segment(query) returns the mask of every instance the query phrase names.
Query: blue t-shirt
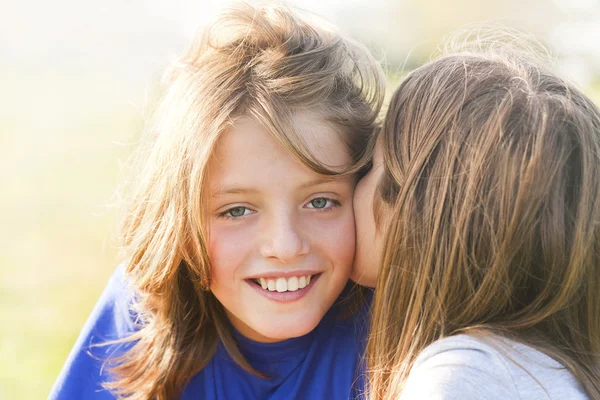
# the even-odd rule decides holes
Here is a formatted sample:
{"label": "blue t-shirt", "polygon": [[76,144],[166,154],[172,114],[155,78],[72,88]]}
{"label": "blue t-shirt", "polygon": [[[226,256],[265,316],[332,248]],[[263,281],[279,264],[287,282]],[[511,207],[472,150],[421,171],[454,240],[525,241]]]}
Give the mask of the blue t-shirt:
{"label": "blue t-shirt", "polygon": [[[181,400],[204,399],[326,399],[330,400],[356,398],[363,392],[364,378],[360,366],[368,329],[368,303],[357,314],[345,318],[340,315],[344,307],[335,303],[314,330],[306,335],[276,343],[261,343],[250,340],[234,331],[240,350],[252,366],[267,375],[269,379],[260,378],[244,370],[234,362],[221,344],[217,346],[216,354],[207,365],[190,380],[183,393]],[[135,317],[129,309],[134,294],[127,287],[122,268],[118,268],[111,278],[100,299],[82,330],[54,386],[49,399],[103,400],[115,398],[110,392],[102,387],[102,383],[110,380],[105,361],[121,353],[124,345],[95,346],[106,341],[125,337],[135,329],[133,321]]]}

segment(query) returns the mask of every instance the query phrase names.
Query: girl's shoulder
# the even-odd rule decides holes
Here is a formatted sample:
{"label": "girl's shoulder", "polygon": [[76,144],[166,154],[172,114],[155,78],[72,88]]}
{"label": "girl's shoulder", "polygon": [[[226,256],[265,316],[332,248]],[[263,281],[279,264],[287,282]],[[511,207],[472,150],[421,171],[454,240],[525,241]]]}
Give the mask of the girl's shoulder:
{"label": "girl's shoulder", "polygon": [[445,399],[497,399],[504,398],[527,399],[531,398],[574,399],[588,399],[581,387],[572,374],[557,361],[530,346],[492,334],[479,337],[463,334],[440,339],[425,348],[418,357],[411,371],[402,399],[432,398]]}

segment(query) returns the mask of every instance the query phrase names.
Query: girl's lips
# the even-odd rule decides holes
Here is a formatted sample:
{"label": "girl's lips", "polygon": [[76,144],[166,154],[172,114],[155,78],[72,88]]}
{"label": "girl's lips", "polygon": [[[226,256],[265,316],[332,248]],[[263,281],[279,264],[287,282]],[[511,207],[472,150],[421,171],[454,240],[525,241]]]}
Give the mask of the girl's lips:
{"label": "girl's lips", "polygon": [[309,283],[303,288],[299,288],[293,291],[271,291],[267,289],[263,289],[261,285],[256,283],[253,279],[247,279],[246,282],[255,290],[262,295],[271,300],[281,303],[288,303],[296,301],[302,298],[309,292],[319,279],[322,273],[317,274],[312,276]]}

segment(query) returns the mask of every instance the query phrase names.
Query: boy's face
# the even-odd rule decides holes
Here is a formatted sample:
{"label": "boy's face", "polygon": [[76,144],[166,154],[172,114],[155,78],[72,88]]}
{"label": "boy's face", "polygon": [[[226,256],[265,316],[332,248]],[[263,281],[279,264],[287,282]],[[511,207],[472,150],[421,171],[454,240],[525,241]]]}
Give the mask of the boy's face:
{"label": "boy's face", "polygon": [[[212,270],[212,281],[210,289],[226,310],[231,323],[246,337],[259,342],[273,342],[303,335],[314,329],[344,288],[349,276],[355,249],[355,235],[352,202],[354,183],[352,177],[332,179],[318,174],[300,162],[260,125],[249,118],[242,117],[220,138],[214,155],[209,164],[209,254]],[[346,146],[337,132],[319,118],[308,114],[296,114],[293,118],[294,128],[316,157],[332,169],[341,169],[351,161]]]}

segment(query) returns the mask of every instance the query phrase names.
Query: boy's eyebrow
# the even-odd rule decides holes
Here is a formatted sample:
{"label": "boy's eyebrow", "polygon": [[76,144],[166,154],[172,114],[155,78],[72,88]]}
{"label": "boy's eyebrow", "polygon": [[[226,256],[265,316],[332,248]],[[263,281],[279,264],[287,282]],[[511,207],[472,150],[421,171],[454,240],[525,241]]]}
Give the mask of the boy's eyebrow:
{"label": "boy's eyebrow", "polygon": [[234,194],[255,194],[259,192],[257,189],[248,188],[231,186],[223,185],[225,186],[220,186],[217,190],[212,193],[213,198]]}
{"label": "boy's eyebrow", "polygon": [[[260,192],[259,190],[251,188],[240,187],[238,186],[222,185],[210,195],[214,198],[221,197],[226,195],[243,194],[256,194]],[[302,184],[297,187],[301,190],[327,183],[335,182],[344,180],[345,176],[326,176],[311,180]]]}
{"label": "boy's eyebrow", "polygon": [[317,186],[322,184],[335,182],[338,181],[343,181],[346,176],[323,176],[325,177],[320,177],[302,184],[298,187],[301,189],[305,189],[313,186]]}

